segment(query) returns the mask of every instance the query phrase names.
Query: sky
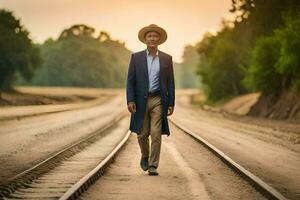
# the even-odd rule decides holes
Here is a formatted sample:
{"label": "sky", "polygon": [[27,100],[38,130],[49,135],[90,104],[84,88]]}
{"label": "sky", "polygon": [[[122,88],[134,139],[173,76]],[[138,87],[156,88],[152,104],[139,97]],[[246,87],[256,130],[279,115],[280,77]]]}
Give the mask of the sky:
{"label": "sky", "polygon": [[105,31],[109,33],[112,39],[124,42],[127,48],[134,52],[142,50],[146,48],[145,44],[141,43],[138,39],[138,32],[141,28],[150,24],[157,24],[166,30],[168,34],[168,38],[166,42],[159,46],[159,49],[173,56],[173,60],[180,63],[185,45],[192,45],[201,40],[205,32],[214,32],[220,29],[220,25],[223,18],[228,19],[233,19],[229,11],[231,4],[231,0],[0,0],[0,7],[8,10],[13,11],[15,17],[21,20],[21,24],[25,26],[30,32],[30,36],[34,42],[41,43],[50,37],[56,39],[64,29],[68,28],[75,24],[85,24],[96,29],[97,35],[101,31]]}

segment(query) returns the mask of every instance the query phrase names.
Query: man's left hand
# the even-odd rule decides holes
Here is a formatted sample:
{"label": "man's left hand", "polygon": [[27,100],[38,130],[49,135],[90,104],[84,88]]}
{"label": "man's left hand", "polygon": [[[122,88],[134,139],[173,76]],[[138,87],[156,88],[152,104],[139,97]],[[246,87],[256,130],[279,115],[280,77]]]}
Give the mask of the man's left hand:
{"label": "man's left hand", "polygon": [[168,107],[168,111],[167,116],[169,116],[173,114],[174,108],[175,107]]}

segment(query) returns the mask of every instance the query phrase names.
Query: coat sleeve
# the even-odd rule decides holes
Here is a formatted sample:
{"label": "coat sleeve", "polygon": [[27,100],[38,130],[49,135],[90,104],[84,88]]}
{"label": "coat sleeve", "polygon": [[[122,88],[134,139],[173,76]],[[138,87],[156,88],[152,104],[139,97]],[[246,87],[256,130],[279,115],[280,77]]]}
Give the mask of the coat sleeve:
{"label": "coat sleeve", "polygon": [[172,58],[171,56],[170,63],[170,64],[168,76],[168,106],[170,107],[174,107],[175,105],[175,87],[174,74]]}
{"label": "coat sleeve", "polygon": [[135,93],[136,75],[136,67],[133,54],[132,53],[131,57],[128,70],[127,79],[126,89],[127,99],[127,103],[131,102],[135,102]]}

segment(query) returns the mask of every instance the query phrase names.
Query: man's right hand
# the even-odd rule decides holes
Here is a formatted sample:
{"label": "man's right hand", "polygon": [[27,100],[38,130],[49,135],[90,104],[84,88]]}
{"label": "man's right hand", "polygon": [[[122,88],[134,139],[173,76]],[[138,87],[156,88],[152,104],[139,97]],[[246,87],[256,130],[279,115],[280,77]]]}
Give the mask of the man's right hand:
{"label": "man's right hand", "polygon": [[127,104],[128,110],[130,113],[135,113],[136,111],[136,106],[135,102],[130,102]]}

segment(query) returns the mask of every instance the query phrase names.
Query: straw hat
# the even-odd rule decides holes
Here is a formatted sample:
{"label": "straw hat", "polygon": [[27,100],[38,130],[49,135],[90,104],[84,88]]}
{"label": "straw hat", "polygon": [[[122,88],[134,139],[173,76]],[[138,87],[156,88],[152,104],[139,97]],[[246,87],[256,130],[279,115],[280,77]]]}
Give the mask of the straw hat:
{"label": "straw hat", "polygon": [[141,42],[145,43],[145,37],[146,33],[147,33],[151,31],[152,31],[156,32],[160,34],[160,38],[159,43],[160,44],[164,43],[167,39],[167,35],[166,31],[162,28],[154,24],[150,24],[149,26],[144,27],[139,31],[138,36],[138,37]]}

